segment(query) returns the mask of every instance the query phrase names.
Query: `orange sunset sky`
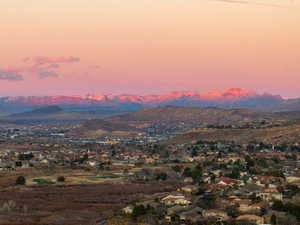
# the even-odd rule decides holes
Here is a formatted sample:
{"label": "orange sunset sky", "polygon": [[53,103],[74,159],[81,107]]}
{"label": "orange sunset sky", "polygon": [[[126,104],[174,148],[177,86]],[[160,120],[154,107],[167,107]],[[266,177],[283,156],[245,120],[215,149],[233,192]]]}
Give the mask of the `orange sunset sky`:
{"label": "orange sunset sky", "polygon": [[0,41],[0,96],[11,95],[72,95],[92,93],[103,93],[160,94],[172,91],[195,90],[202,92],[235,87],[276,94],[280,94],[285,97],[300,97],[300,0],[262,0],[235,2],[208,0],[35,0],[2,0],[0,10],[0,26],[1,30]]}

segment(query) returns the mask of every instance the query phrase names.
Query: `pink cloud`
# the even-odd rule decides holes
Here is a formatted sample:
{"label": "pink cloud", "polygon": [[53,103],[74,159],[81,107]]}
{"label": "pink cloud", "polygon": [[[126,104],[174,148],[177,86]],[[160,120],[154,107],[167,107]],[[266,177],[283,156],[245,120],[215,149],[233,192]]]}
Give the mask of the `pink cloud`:
{"label": "pink cloud", "polygon": [[79,62],[80,60],[80,58],[71,56],[69,57],[37,57],[34,59],[33,60],[36,64],[41,65],[46,64],[50,63],[48,64],[66,63],[70,63]]}
{"label": "pink cloud", "polygon": [[30,57],[24,57],[23,59],[22,57],[22,62],[24,62],[24,63],[29,61],[30,59]]}
{"label": "pink cloud", "polygon": [[0,68],[0,80],[16,81],[22,81],[23,79],[23,75],[22,75],[15,71],[7,70],[1,70]]}
{"label": "pink cloud", "polygon": [[51,70],[40,70],[42,71],[38,71],[37,74],[38,74],[40,78],[57,77],[58,75],[57,73]]}
{"label": "pink cloud", "polygon": [[61,65],[60,64],[68,63],[72,63],[79,62],[81,58],[69,56],[71,57],[39,57],[33,58],[27,57],[22,59],[22,62],[28,64],[26,65],[21,66],[17,67],[14,67],[10,66],[5,69],[0,70],[0,80],[23,80],[23,75],[19,74],[22,73],[27,73],[36,75],[40,78],[57,77],[58,73],[53,70],[59,69]]}

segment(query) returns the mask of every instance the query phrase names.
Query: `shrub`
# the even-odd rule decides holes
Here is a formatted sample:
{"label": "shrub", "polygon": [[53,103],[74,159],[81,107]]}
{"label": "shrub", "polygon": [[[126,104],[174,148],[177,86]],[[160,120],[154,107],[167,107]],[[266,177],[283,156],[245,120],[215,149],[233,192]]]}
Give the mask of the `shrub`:
{"label": "shrub", "polygon": [[38,184],[55,184],[55,183],[46,179],[35,179],[32,181]]}
{"label": "shrub", "polygon": [[131,215],[133,219],[135,219],[140,216],[145,215],[147,213],[147,209],[142,205],[138,205],[134,207],[133,210],[132,215]]}
{"label": "shrub", "polygon": [[26,184],[26,180],[24,176],[20,176],[16,179],[16,183],[14,184],[19,185],[25,185]]}
{"label": "shrub", "polygon": [[65,182],[65,177],[64,176],[60,176],[57,178],[57,182]]}

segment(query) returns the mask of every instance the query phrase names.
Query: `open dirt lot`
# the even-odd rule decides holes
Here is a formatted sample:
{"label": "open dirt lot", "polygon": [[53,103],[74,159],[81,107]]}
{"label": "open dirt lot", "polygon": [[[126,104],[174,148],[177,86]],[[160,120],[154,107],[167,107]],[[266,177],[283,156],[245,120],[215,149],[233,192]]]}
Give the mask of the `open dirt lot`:
{"label": "open dirt lot", "polygon": [[[123,207],[147,196],[156,193],[166,192],[175,190],[176,188],[172,183],[156,184],[147,183],[149,184],[99,184],[77,185],[45,185],[17,186],[2,188],[0,191],[0,225],[86,225],[93,224],[94,221],[109,218],[116,212]],[[8,210],[3,207],[9,201],[15,202],[15,206]]]}

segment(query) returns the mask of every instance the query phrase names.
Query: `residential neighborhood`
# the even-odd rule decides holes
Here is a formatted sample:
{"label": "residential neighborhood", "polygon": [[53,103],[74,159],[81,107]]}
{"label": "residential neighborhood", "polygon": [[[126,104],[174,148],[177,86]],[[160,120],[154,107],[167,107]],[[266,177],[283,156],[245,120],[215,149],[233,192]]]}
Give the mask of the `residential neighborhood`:
{"label": "residential neighborhood", "polygon": [[[120,187],[132,185],[142,185],[148,188],[159,188],[148,193],[136,192],[137,199],[131,197],[123,202],[119,202],[114,211],[101,219],[97,218],[95,224],[114,224],[114,221],[122,220],[132,224],[146,224],[153,225],[176,224],[180,225],[217,224],[239,225],[248,224],[279,224],[285,225],[298,224],[300,218],[299,209],[300,193],[300,156],[298,144],[280,144],[254,143],[242,144],[224,141],[204,141],[200,140],[183,144],[168,142],[172,137],[164,135],[141,134],[133,138],[125,137],[107,137],[100,139],[87,139],[83,137],[77,137],[68,131],[74,125],[69,125],[65,127],[50,127],[36,139],[34,128],[20,129],[9,129],[2,133],[2,149],[0,153],[0,171],[2,178],[3,187],[9,187],[8,181],[3,183],[4,178],[16,177],[25,179],[27,188],[31,189],[42,185],[46,195],[48,187],[71,187],[75,185],[116,185]],[[45,210],[42,205],[38,210],[26,205],[27,216],[40,210]],[[8,201],[14,201],[14,208],[25,207],[20,201],[12,196]],[[19,135],[18,141],[24,144],[11,143]],[[53,135],[54,130],[59,130],[60,135]],[[101,202],[101,200],[89,200],[85,201]],[[9,202],[4,201],[4,209]],[[164,187],[169,190],[158,190]],[[28,143],[31,138],[32,142]]]}

